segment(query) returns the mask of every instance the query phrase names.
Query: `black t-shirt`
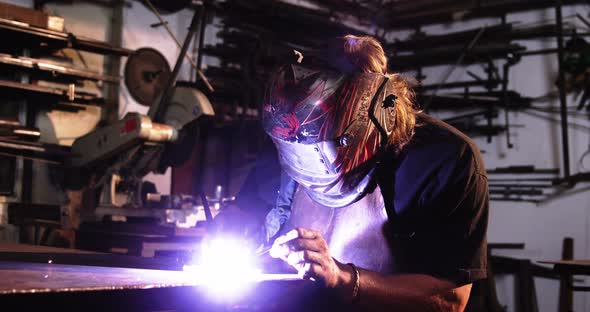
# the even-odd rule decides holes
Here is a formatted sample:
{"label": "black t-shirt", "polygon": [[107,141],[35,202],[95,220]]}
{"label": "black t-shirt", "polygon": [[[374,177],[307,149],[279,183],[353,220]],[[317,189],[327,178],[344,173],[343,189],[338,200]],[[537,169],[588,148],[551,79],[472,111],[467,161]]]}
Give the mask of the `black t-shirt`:
{"label": "black t-shirt", "polygon": [[391,224],[387,233],[396,261],[396,272],[428,274],[448,279],[460,285],[467,284],[486,277],[486,237],[489,203],[487,177],[479,149],[467,136],[444,122],[424,114],[420,114],[414,136],[410,142],[395,159],[384,159],[378,171],[378,179],[388,212],[388,217]]}

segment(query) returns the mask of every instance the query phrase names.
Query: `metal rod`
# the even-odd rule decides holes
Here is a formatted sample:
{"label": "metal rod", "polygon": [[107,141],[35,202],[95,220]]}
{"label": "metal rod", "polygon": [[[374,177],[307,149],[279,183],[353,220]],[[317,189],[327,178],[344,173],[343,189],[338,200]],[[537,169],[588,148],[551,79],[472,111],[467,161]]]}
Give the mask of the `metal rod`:
{"label": "metal rod", "polygon": [[554,188],[555,186],[556,185],[542,184],[503,184],[493,184],[491,183],[488,185],[490,189],[493,188],[509,188],[514,189],[533,188]]}
{"label": "metal rod", "polygon": [[489,190],[489,194],[501,195],[501,194],[506,196],[513,195],[526,195],[535,196],[542,195],[544,194],[542,190],[536,189],[514,189],[508,188],[506,189],[491,189]]}
{"label": "metal rod", "polygon": [[471,41],[466,48],[462,53],[453,66],[449,67],[443,78],[438,85],[440,85],[434,91],[429,98],[427,102],[423,105],[423,110],[427,112],[428,108],[431,104],[434,97],[438,92],[440,88],[446,81],[458,66],[462,63],[464,58],[469,54],[484,32],[487,29],[485,25],[484,27],[480,28],[476,35]]}
{"label": "metal rod", "polygon": [[[147,5],[157,17],[162,25],[167,31],[170,36],[176,44],[178,48],[181,48],[181,45],[179,41],[173,33],[168,24],[157,10],[152,4],[150,0],[144,0]],[[183,54],[191,64],[194,69],[196,70],[198,75],[203,81],[207,87],[211,92],[214,92],[214,89],[208,80],[200,70],[196,63],[188,53]],[[195,15],[199,14],[196,11]]]}
{"label": "metal rod", "polygon": [[576,17],[582,21],[586,26],[590,28],[590,22],[584,18],[581,14],[577,13],[576,12]]}
{"label": "metal rod", "polygon": [[509,114],[510,106],[510,98],[508,95],[508,83],[510,68],[512,62],[509,58],[504,65],[503,68],[502,90],[502,94],[504,105],[505,105],[504,110],[505,127],[506,131],[505,130],[507,145],[509,149],[513,148],[513,144],[511,143],[510,132]]}
{"label": "metal rod", "polygon": [[492,197],[494,196],[490,197],[490,201],[498,201],[517,202],[528,202],[537,204],[541,202],[542,201],[537,199],[519,198],[520,197],[514,198],[496,197]]}
{"label": "metal rod", "polygon": [[532,181],[543,182],[541,181],[548,182],[552,182],[556,180],[555,178],[500,178],[498,179],[488,179],[489,182],[512,182],[525,181],[529,182]]}
{"label": "metal rod", "polygon": [[164,112],[164,108],[166,104],[169,100],[173,93],[173,91],[184,57],[193,38],[198,24],[199,16],[198,12],[196,10],[192,18],[187,35],[178,57],[174,68],[169,79],[162,95],[159,102],[156,102],[154,107],[151,107],[148,114],[151,119],[156,122],[161,122],[161,118]]}
{"label": "metal rod", "polygon": [[553,168],[546,168],[538,169],[531,165],[515,165],[517,166],[499,167],[494,169],[490,169],[486,172],[489,174],[491,173],[504,174],[559,174],[559,169]]}
{"label": "metal rod", "polygon": [[264,247],[256,252],[257,257],[258,256],[262,256],[268,253],[272,249],[272,245],[270,246],[268,246]]}
{"label": "metal rod", "polygon": [[210,225],[213,219],[209,203],[205,194],[203,190],[202,189],[199,193],[204,209],[205,216],[208,223]]}
{"label": "metal rod", "polygon": [[571,289],[573,291],[590,291],[590,287],[586,286],[572,286]]}
{"label": "metal rod", "polygon": [[[194,59],[197,53],[198,49],[198,43],[200,39],[198,37],[199,33],[195,33],[195,39],[194,37],[191,52],[191,59],[195,60]],[[191,71],[189,80],[194,83],[196,83],[198,79],[198,75],[197,73],[200,69],[199,65],[195,63],[196,67],[195,70]],[[198,28],[200,29],[203,22],[204,22],[202,18],[200,18]],[[202,6],[198,9],[201,11],[205,9]]]}
{"label": "metal rod", "polygon": [[542,49],[540,50],[535,50],[529,51],[517,52],[516,54],[520,56],[526,56],[543,54],[556,53],[558,52],[558,49]]}
{"label": "metal rod", "polygon": [[558,59],[558,84],[560,103],[560,110],[562,134],[563,171],[564,177],[566,180],[570,178],[569,145],[567,106],[564,71],[562,67],[562,62],[564,57],[563,40],[562,0],[556,0],[555,12],[556,16]]}
{"label": "metal rod", "polygon": [[463,120],[466,119],[471,119],[480,116],[487,116],[489,113],[488,109],[483,111],[481,111],[467,114],[456,116],[449,118],[444,119],[443,121],[447,122],[445,123],[450,123]]}
{"label": "metal rod", "polygon": [[[494,73],[497,71],[493,70],[496,68],[492,60],[488,58],[488,67],[486,68],[486,72],[488,76],[488,80],[490,80],[494,78]],[[488,113],[489,114],[485,114],[487,127],[490,128],[494,125],[492,124],[493,112],[493,108],[494,107],[491,106],[487,107]],[[487,143],[491,143],[492,139],[492,134],[488,134],[487,137]],[[492,85],[487,85],[486,88],[488,92],[492,92]],[[498,77],[499,79],[499,74]]]}
{"label": "metal rod", "polygon": [[525,248],[525,244],[523,243],[488,243],[488,249],[523,249]]}
{"label": "metal rod", "polygon": [[481,80],[479,81],[463,81],[432,85],[423,85],[418,88],[417,89],[421,91],[436,89],[458,88],[476,86],[482,86],[495,85],[499,84],[500,81],[494,80]]}

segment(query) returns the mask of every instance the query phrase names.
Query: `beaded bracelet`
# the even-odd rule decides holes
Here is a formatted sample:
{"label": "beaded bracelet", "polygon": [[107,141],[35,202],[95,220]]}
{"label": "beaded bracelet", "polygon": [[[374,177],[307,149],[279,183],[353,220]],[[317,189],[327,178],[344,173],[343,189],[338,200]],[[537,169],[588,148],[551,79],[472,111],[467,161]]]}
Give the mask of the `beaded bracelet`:
{"label": "beaded bracelet", "polygon": [[348,263],[349,267],[350,265],[353,270],[354,274],[354,283],[352,295],[352,302],[354,303],[358,302],[359,298],[360,278],[360,274],[358,268],[352,263]]}

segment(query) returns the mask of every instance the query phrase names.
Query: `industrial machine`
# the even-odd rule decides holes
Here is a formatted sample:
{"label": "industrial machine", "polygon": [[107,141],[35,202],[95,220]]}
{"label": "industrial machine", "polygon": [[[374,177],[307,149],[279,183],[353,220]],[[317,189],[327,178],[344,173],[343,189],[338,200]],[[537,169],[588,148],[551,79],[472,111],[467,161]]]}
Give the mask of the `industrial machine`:
{"label": "industrial machine", "polygon": [[[175,66],[172,71],[164,56],[153,48],[142,48],[137,50],[128,57],[125,67],[125,84],[131,95],[138,103],[149,107],[147,114],[129,113],[120,120],[107,126],[99,128],[75,140],[72,146],[72,156],[70,164],[73,168],[83,168],[93,173],[96,187],[101,188],[99,203],[94,215],[98,221],[106,216],[127,217],[144,217],[165,220],[167,213],[166,209],[153,209],[153,203],[159,203],[164,198],[171,198],[156,193],[154,187],[147,187],[143,179],[149,172],[164,173],[167,168],[187,158],[189,154],[183,148],[191,148],[195,141],[195,124],[214,116],[214,110],[207,96],[202,92],[192,87],[176,86],[177,76],[188,47],[196,29],[196,12]],[[167,200],[164,208],[177,208],[180,203]],[[182,214],[168,212],[169,217],[182,220]]]}

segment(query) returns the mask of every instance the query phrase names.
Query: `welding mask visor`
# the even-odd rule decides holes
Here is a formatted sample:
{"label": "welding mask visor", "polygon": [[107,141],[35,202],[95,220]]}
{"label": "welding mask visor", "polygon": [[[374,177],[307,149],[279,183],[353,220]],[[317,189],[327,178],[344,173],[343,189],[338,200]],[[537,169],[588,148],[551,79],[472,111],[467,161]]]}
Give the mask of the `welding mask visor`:
{"label": "welding mask visor", "polygon": [[[280,162],[284,171],[304,188],[305,192],[315,201],[325,206],[337,208],[349,205],[362,197],[370,184],[375,166],[388,135],[393,131],[395,111],[393,105],[384,105],[385,101],[393,95],[393,84],[383,74],[369,73],[345,75],[335,71],[309,69],[299,65],[290,64],[282,67],[275,74],[266,91],[263,112],[263,123],[265,131],[272,139],[278,151]],[[373,106],[373,117],[368,113]]]}

